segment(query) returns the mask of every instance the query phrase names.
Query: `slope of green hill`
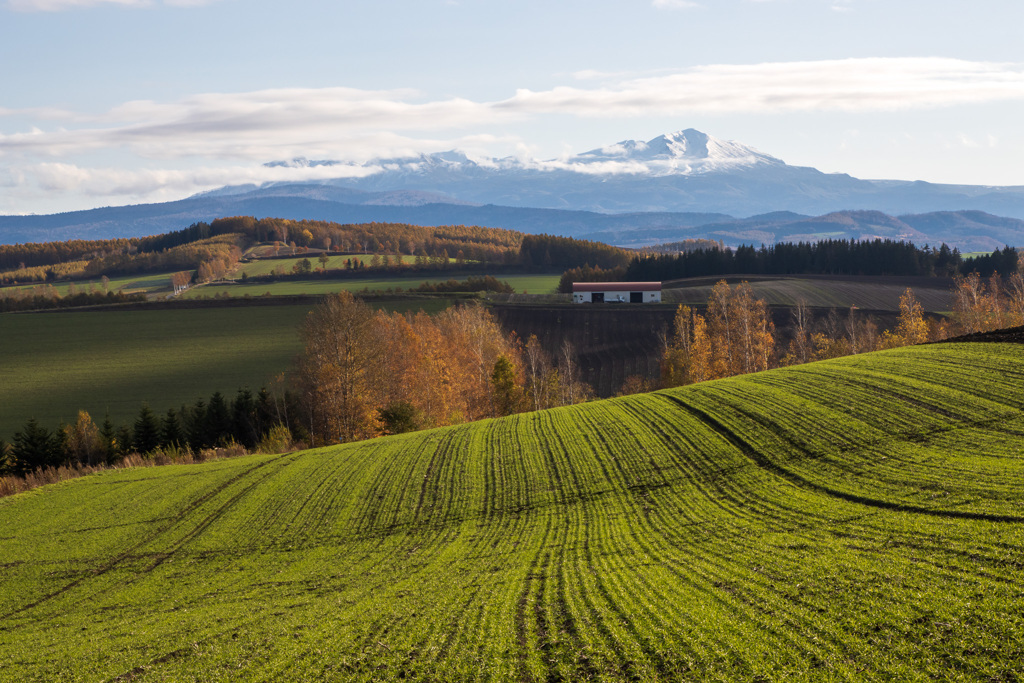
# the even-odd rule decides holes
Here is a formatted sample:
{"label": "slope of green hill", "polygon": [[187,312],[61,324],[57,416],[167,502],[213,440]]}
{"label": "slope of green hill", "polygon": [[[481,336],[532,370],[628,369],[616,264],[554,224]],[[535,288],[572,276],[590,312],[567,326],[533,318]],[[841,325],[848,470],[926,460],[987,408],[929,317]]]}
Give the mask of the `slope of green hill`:
{"label": "slope of green hill", "polygon": [[1024,676],[1024,345],[946,344],[887,351],[653,393],[319,450],[193,465],[106,472],[0,501],[0,679],[45,681],[622,680],[950,680],[1013,681]]}
{"label": "slope of green hill", "polygon": [[0,315],[0,437],[9,441],[33,417],[51,431],[62,421],[73,422],[79,410],[87,410],[98,425],[108,413],[115,424],[130,423],[137,417],[142,403],[147,402],[160,416],[168,409],[207,398],[217,390],[232,398],[239,388],[248,386],[255,392],[286,370],[301,346],[298,328],[311,306],[264,306],[162,310],[63,311]]}

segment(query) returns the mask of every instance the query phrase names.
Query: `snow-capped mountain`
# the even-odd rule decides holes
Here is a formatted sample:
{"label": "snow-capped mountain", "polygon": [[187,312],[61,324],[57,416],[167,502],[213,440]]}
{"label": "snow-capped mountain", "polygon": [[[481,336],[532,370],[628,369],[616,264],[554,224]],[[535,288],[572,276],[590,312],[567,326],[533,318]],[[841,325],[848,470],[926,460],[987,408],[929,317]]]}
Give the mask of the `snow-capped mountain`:
{"label": "snow-capped mountain", "polygon": [[[803,195],[793,188],[818,184],[824,180],[831,187],[853,185],[872,190],[872,184],[845,176],[827,176],[813,169],[794,167],[741,143],[722,140],[691,128],[644,141],[627,140],[563,158],[542,160],[521,157],[471,158],[459,151],[374,160],[339,173],[338,179],[315,181],[319,184],[370,192],[407,191],[430,194],[470,203],[610,212],[654,211],[727,211],[750,214],[789,207],[781,200],[787,195]],[[345,165],[338,162],[301,160],[272,163],[276,165],[313,166]],[[811,194],[819,197],[831,193],[815,189]],[[263,186],[279,187],[280,183]]]}
{"label": "snow-capped mountain", "polygon": [[[369,161],[365,164],[306,159],[272,162],[273,167],[316,168],[329,179],[228,186],[175,202],[91,210],[50,216],[0,217],[0,243],[74,236],[122,236],[160,233],[224,215],[247,215],[357,222],[381,220],[431,225],[473,224],[598,238],[620,244],[636,244],[712,235],[729,243],[770,241],[789,236],[804,240],[813,236],[886,237],[953,243],[987,250],[1005,243],[1024,244],[1020,224],[1005,225],[963,217],[989,214],[1024,219],[1024,187],[992,187],[858,179],[845,174],[826,174],[812,168],[794,166],[740,143],[721,140],[691,128],[644,141],[628,140],[557,159],[473,158],[457,151]],[[919,233],[903,225],[874,219],[871,211],[900,216],[955,211],[955,230],[930,224]],[[841,216],[854,216],[852,226],[842,223]],[[832,218],[804,220],[833,214]]]}
{"label": "snow-capped mountain", "polygon": [[623,169],[629,168],[652,175],[688,175],[702,173],[727,172],[761,165],[785,166],[781,160],[736,142],[722,140],[693,129],[688,129],[670,134],[659,136],[647,142],[628,140],[570,157],[567,161],[568,166],[605,165],[607,174],[616,172],[616,164],[622,164]]}
{"label": "snow-capped mountain", "polygon": [[556,159],[541,160],[518,157],[492,158],[472,158],[457,150],[397,158],[378,158],[360,166],[336,161],[299,159],[270,162],[266,166],[300,168],[343,166],[359,166],[375,176],[391,176],[474,175],[503,175],[535,171],[551,173],[560,171],[605,176],[627,175],[636,176],[683,176],[712,173],[725,173],[757,167],[785,167],[783,161],[737,142],[721,140],[692,128],[656,137],[650,141],[626,140],[579,154]]}

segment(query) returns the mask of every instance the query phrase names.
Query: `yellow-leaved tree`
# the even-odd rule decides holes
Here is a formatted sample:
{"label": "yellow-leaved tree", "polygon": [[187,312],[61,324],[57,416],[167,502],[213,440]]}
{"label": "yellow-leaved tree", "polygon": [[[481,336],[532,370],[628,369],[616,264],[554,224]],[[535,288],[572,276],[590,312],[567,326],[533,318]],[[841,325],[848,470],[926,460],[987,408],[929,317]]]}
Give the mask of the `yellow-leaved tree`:
{"label": "yellow-leaved tree", "polygon": [[354,298],[351,293],[344,291],[326,296],[309,314],[302,327],[304,350],[298,366],[298,384],[303,393],[308,414],[303,417],[315,443],[347,442],[375,436],[379,431],[379,422],[374,397],[377,388],[374,382],[382,352],[372,309]]}
{"label": "yellow-leaved tree", "polygon": [[910,287],[901,296],[899,306],[900,312],[898,324],[895,331],[885,331],[879,344],[880,348],[891,348],[922,343],[929,340],[929,326],[923,315],[923,309]]}

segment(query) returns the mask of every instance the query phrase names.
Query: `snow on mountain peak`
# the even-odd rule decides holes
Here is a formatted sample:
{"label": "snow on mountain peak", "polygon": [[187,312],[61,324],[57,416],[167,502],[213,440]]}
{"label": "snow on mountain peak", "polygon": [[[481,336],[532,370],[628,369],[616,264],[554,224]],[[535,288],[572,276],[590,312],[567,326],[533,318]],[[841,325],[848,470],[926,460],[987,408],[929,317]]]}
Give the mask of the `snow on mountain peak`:
{"label": "snow on mountain peak", "polygon": [[641,166],[648,172],[655,175],[691,174],[730,170],[762,164],[780,165],[784,162],[739,143],[722,140],[693,129],[687,129],[656,137],[650,141],[625,140],[610,146],[593,150],[570,158],[570,163],[585,164],[607,164],[611,162],[628,163]]}
{"label": "snow on mountain peak", "polygon": [[[596,176],[626,175],[659,177],[678,175],[697,175],[742,170],[760,166],[785,166],[784,162],[739,143],[716,138],[694,129],[686,129],[656,137],[647,141],[627,140],[579,154],[557,159],[544,160],[510,157],[500,159],[474,158],[455,150],[437,153],[373,160],[362,166],[376,173],[421,177],[432,176],[476,176],[489,173],[512,174],[525,171],[542,172],[565,172]],[[267,166],[286,166],[298,168],[326,165],[345,165],[340,162],[310,161],[302,158],[286,162],[272,162]]]}

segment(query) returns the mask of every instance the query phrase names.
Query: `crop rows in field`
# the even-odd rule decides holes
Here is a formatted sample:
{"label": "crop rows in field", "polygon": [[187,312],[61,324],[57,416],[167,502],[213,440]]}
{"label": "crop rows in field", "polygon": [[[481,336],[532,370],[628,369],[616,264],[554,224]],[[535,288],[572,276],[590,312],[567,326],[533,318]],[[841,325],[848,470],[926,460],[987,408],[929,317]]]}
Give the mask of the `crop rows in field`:
{"label": "crop rows in field", "polygon": [[0,657],[9,664],[0,677],[24,680],[107,680],[130,673],[131,680],[700,680],[1014,680],[1024,675],[1024,510],[1024,345],[960,344],[907,348],[446,429],[282,456],[262,456],[201,465],[106,473],[0,502]]}
{"label": "crop rows in field", "polygon": [[[314,302],[310,300],[286,305],[208,307],[215,302],[178,302],[167,308],[85,311],[54,311],[0,315],[0,438],[7,441],[33,417],[50,430],[62,422],[73,422],[79,410],[85,410],[100,424],[108,413],[115,425],[134,421],[144,401],[158,414],[208,397],[217,390],[231,398],[239,388],[248,387],[255,392],[289,370],[296,355],[303,350],[298,328]],[[421,297],[369,299],[370,306],[390,311],[436,313],[454,304],[453,298]]]}
{"label": "crop rows in field", "polygon": [[[287,280],[275,282],[247,282],[237,281],[233,283],[214,282],[206,285],[191,288],[183,294],[184,298],[208,297],[228,295],[235,297],[271,295],[276,296],[310,294],[323,294],[344,291],[360,292],[364,290],[380,292],[390,289],[412,290],[424,283],[435,283],[446,282],[451,279],[464,280],[468,275],[464,273],[443,272],[435,275],[391,275],[383,274],[379,277],[363,277],[335,280],[331,279]],[[524,274],[498,275],[498,280],[507,282],[518,291],[534,293],[545,293],[553,291],[558,283],[559,276],[552,274]]]}
{"label": "crop rows in field", "polygon": [[[792,306],[802,299],[811,307],[848,309],[852,306],[865,310],[882,311],[898,311],[900,298],[909,286],[927,312],[947,312],[951,310],[951,283],[949,279],[912,277],[901,278],[861,277],[848,276],[831,278],[735,276],[728,281],[749,280],[754,296],[765,301],[770,306]],[[694,278],[667,283],[664,295],[666,301],[695,305],[707,304],[714,283],[711,278]]]}
{"label": "crop rows in field", "polygon": [[285,370],[302,347],[297,328],[309,310],[304,306],[264,306],[217,309],[137,310],[3,314],[0,319],[0,437],[7,440],[33,416],[51,430],[61,421],[73,422],[79,410],[86,410],[100,424],[108,413],[115,424],[134,421],[144,400],[159,414],[219,391],[231,397],[243,385],[255,391]]}
{"label": "crop rows in field", "polygon": [[[156,274],[141,274],[110,277],[105,285],[100,277],[94,279],[56,282],[51,285],[61,296],[68,296],[73,285],[78,292],[87,292],[91,290],[101,291],[121,292],[128,294],[141,292],[146,293],[171,292],[171,273],[158,273]],[[7,292],[15,290],[32,290],[44,283],[32,283],[21,285],[11,285],[0,289],[0,291]]]}
{"label": "crop rows in field", "polygon": [[586,305],[551,306],[537,305],[494,305],[491,311],[507,330],[514,331],[522,341],[535,334],[543,348],[554,358],[558,358],[564,341],[570,342],[576,354],[582,379],[593,387],[598,396],[608,397],[617,392],[626,378],[634,374],[650,380],[657,380],[660,375],[660,361],[663,350],[663,336],[670,332],[675,314],[675,307],[654,305],[630,306],[609,304],[596,306]]}

